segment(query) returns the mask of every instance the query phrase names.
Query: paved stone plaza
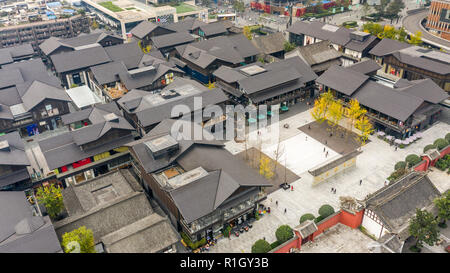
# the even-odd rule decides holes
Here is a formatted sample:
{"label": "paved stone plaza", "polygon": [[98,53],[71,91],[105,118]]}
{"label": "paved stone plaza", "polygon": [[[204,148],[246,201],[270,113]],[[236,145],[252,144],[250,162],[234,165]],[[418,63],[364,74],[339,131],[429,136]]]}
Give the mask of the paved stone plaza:
{"label": "paved stone plaza", "polygon": [[[260,220],[255,222],[252,229],[237,238],[233,236],[229,239],[222,239],[209,251],[214,252],[251,252],[251,247],[256,240],[264,238],[270,243],[275,242],[275,231],[281,224],[287,224],[293,227],[298,226],[300,216],[306,213],[312,213],[318,216],[318,209],[324,204],[329,204],[337,210],[339,206],[339,196],[350,196],[363,200],[367,195],[383,187],[385,179],[392,173],[395,163],[402,160],[409,154],[415,153],[420,155],[426,145],[432,143],[435,139],[443,137],[450,131],[450,124],[443,122],[439,122],[422,133],[423,138],[405,148],[395,151],[394,147],[379,139],[375,135],[370,137],[371,142],[361,148],[363,153],[358,156],[356,166],[346,170],[315,186],[312,186],[312,176],[307,172],[298,174],[301,178],[290,185],[294,186],[294,191],[279,189],[269,195],[263,204],[271,208],[271,214],[263,216]],[[275,131],[274,126],[281,126],[279,130],[281,141],[293,138],[298,140],[294,149],[310,149],[312,141],[308,136],[308,144],[304,139],[304,134],[297,128],[313,121],[308,110],[285,119],[278,124],[269,126],[271,130],[261,130],[260,137],[263,143],[262,148],[263,150],[277,144],[277,138],[266,136]],[[441,192],[450,188],[448,181],[448,175],[436,171],[429,176],[431,180]],[[231,141],[226,143],[226,148],[234,154],[244,150],[244,144]],[[317,158],[323,157],[323,152],[309,154],[312,158],[307,160],[321,162]],[[250,146],[258,146],[258,141],[249,141]],[[331,187],[338,189],[336,195],[331,192]],[[254,139],[258,138],[257,132],[252,132]],[[285,123],[289,124],[289,128],[282,128]],[[358,185],[361,178],[363,180],[362,185]],[[274,204],[278,200],[278,207]]]}
{"label": "paved stone plaza", "polygon": [[300,253],[369,253],[370,251],[368,247],[371,243],[375,243],[372,239],[365,235],[358,229],[353,229],[349,227],[342,224],[337,224],[325,232],[316,237],[314,240],[306,243],[301,247]]}
{"label": "paved stone plaza", "polygon": [[[284,151],[279,156],[278,162],[299,176],[310,169],[327,161],[340,157],[339,154],[302,132],[298,134],[281,142],[279,151],[280,150]],[[278,143],[262,148],[263,152],[275,160],[276,151],[278,146]],[[328,156],[324,150],[324,148],[328,152]]]}

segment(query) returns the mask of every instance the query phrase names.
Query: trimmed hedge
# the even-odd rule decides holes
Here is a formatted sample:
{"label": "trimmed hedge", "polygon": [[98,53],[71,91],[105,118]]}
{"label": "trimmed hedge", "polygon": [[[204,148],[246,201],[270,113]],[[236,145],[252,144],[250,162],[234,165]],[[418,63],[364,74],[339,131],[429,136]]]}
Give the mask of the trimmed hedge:
{"label": "trimmed hedge", "polygon": [[401,169],[405,169],[407,164],[406,163],[405,161],[400,161],[396,163],[394,167],[395,170]]}
{"label": "trimmed hedge", "polygon": [[436,147],[440,150],[444,148],[448,145],[448,143],[445,139],[441,138],[438,138],[440,139],[435,140],[433,144],[437,146]]}
{"label": "trimmed hedge", "polygon": [[445,136],[445,140],[449,143],[450,143],[450,133],[447,133]]}
{"label": "trimmed hedge", "polygon": [[277,229],[275,233],[277,240],[281,244],[291,239],[294,235],[292,228],[288,225],[282,225]]}
{"label": "trimmed hedge", "polygon": [[419,156],[415,154],[411,154],[407,156],[406,156],[405,160],[407,164],[408,167],[411,167],[419,163],[421,160]]}
{"label": "trimmed hedge", "polygon": [[270,244],[266,241],[262,239],[261,239],[257,241],[253,244],[251,251],[253,253],[266,253],[270,251],[272,249]]}
{"label": "trimmed hedge", "polygon": [[314,220],[315,223],[318,223],[327,217],[324,217],[320,215],[321,216],[316,217]]}
{"label": "trimmed hedge", "polygon": [[306,221],[309,220],[314,220],[315,218],[316,217],[312,214],[308,213],[303,215],[300,217],[300,224],[301,224]]}
{"label": "trimmed hedge", "polygon": [[271,249],[273,249],[281,245],[283,243],[278,242],[280,241],[276,241],[270,244]]}
{"label": "trimmed hedge", "polygon": [[320,216],[322,216],[323,219],[331,215],[335,212],[333,207],[327,204],[325,204],[320,207],[318,212]]}
{"label": "trimmed hedge", "polygon": [[425,146],[423,150],[424,153],[429,150],[431,149],[435,149],[436,147],[437,146],[433,144],[429,144]]}

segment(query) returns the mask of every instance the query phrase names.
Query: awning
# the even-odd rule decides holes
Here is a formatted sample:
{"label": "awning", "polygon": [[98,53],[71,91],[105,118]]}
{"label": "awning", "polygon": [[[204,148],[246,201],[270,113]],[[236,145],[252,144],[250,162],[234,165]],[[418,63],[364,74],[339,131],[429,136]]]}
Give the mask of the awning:
{"label": "awning", "polygon": [[257,116],[258,120],[265,119],[266,117],[266,115],[261,114]]}
{"label": "awning", "polygon": [[289,108],[285,105],[283,105],[280,109],[283,111],[288,111]]}
{"label": "awning", "polygon": [[249,123],[253,123],[257,122],[257,120],[253,118],[249,118],[248,121]]}

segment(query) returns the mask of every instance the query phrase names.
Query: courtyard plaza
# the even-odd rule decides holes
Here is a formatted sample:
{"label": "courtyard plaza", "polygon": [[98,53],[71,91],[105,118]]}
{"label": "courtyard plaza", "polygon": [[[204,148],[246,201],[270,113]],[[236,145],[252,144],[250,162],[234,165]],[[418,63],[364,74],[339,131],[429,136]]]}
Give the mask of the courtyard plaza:
{"label": "courtyard plaza", "polygon": [[299,252],[302,253],[367,253],[371,252],[368,247],[375,242],[370,238],[361,232],[357,229],[353,229],[349,227],[339,223],[332,227],[323,233],[316,237],[315,237],[314,241],[310,241],[304,244],[301,248]]}
{"label": "courtyard plaza", "polygon": [[[295,145],[295,156],[289,157],[293,153],[288,153],[286,165],[301,178],[291,184],[293,191],[280,188],[269,194],[262,204],[271,208],[271,214],[267,213],[253,224],[253,228],[237,237],[232,234],[231,239],[225,238],[220,240],[210,251],[219,253],[226,252],[249,253],[254,242],[264,238],[270,243],[276,242],[275,231],[280,225],[287,224],[292,227],[298,226],[300,216],[306,213],[311,213],[318,217],[318,209],[325,204],[332,205],[337,212],[339,208],[339,196],[349,196],[362,200],[369,194],[383,187],[387,178],[394,170],[395,163],[404,160],[408,154],[422,154],[423,148],[428,144],[433,143],[435,139],[444,137],[446,133],[450,131],[450,124],[440,121],[421,133],[423,138],[403,149],[396,149],[374,135],[370,137],[370,142],[360,148],[364,151],[357,158],[356,165],[312,187],[313,178],[307,171],[308,165],[304,163],[305,167],[293,167],[303,160],[320,163],[330,159],[323,156],[323,144],[313,142],[309,136],[306,142],[305,135],[298,128],[313,121],[309,110],[284,119],[281,113],[279,124],[270,125],[260,130],[259,135],[256,131],[249,133],[247,146],[259,147],[263,150],[271,150],[278,142],[278,138],[272,136],[276,131],[274,126],[279,126],[279,135],[282,144],[286,144],[288,150]],[[440,174],[437,169],[429,178],[438,188],[442,192],[450,188],[447,174]],[[236,154],[245,150],[245,144],[228,141],[225,146],[231,153]],[[292,138],[299,140],[293,143],[288,140]],[[336,188],[336,194],[331,192],[331,188]],[[284,124],[289,124],[289,128],[284,128]],[[311,149],[318,150],[317,152],[310,152]],[[283,166],[286,162],[279,161]],[[362,184],[358,183],[362,178]]]}

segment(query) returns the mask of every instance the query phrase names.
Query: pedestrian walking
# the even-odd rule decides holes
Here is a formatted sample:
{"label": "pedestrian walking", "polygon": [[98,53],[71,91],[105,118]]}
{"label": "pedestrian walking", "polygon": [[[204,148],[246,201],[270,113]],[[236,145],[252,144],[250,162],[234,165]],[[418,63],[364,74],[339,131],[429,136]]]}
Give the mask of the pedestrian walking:
{"label": "pedestrian walking", "polygon": [[287,208],[285,208],[284,213],[285,215],[287,211]]}
{"label": "pedestrian walking", "polygon": [[336,187],[334,190],[334,194],[336,194]]}
{"label": "pedestrian walking", "polygon": [[361,185],[362,183],[362,179],[361,179],[359,184]]}
{"label": "pedestrian walking", "polygon": [[331,192],[335,191],[334,190],[333,186],[331,189]]}
{"label": "pedestrian walking", "polygon": [[278,206],[278,201],[276,199],[276,206]]}
{"label": "pedestrian walking", "polygon": [[397,151],[398,147],[399,146],[395,146],[395,151]]}
{"label": "pedestrian walking", "polygon": [[307,135],[305,138],[306,142],[307,140]]}
{"label": "pedestrian walking", "polygon": [[324,146],[323,152],[325,152],[326,148]]}
{"label": "pedestrian walking", "polygon": [[327,145],[327,139],[325,142],[325,145]]}

